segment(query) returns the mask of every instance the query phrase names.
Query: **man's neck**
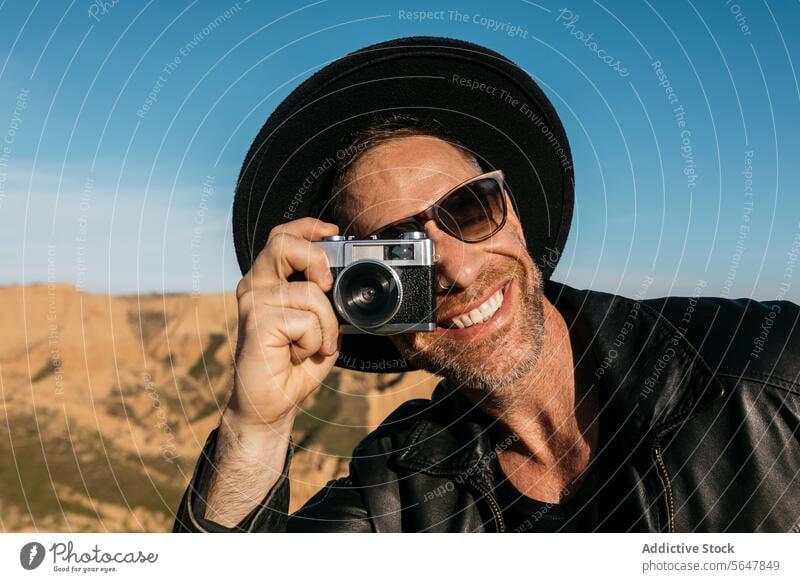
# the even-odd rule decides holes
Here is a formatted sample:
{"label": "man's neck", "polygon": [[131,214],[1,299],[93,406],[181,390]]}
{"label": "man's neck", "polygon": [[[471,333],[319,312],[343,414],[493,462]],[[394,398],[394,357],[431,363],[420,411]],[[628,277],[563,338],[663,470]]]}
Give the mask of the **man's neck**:
{"label": "man's neck", "polygon": [[505,474],[522,493],[542,501],[557,502],[569,497],[577,489],[597,443],[597,403],[595,391],[589,390],[586,372],[589,367],[586,358],[576,367],[573,354],[580,352],[561,313],[546,298],[543,305],[545,318],[543,347],[537,364],[523,377],[488,394],[464,392],[466,396],[491,416],[499,420],[501,436],[515,435],[514,446],[499,452],[498,459]]}

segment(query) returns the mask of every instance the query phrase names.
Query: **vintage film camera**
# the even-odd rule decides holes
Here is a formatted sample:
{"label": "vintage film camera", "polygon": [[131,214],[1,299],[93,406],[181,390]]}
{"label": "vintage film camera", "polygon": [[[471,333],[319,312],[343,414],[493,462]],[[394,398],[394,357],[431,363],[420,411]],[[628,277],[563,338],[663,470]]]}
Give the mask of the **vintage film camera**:
{"label": "vintage film camera", "polygon": [[436,328],[435,309],[434,243],[422,232],[406,232],[396,239],[386,240],[373,237],[357,240],[353,237],[331,236],[315,242],[327,255],[334,280],[333,288],[327,295],[333,304],[339,320],[341,333],[349,334],[360,333],[379,335],[432,331]]}

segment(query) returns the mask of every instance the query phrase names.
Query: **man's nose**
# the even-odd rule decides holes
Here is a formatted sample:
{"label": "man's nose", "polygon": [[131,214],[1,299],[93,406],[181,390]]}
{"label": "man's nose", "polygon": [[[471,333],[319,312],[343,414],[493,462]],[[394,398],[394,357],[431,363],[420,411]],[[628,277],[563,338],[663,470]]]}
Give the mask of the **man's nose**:
{"label": "man's nose", "polygon": [[439,228],[435,221],[430,220],[425,223],[426,234],[434,242],[435,252],[438,257],[436,264],[437,288],[437,293],[454,288],[466,288],[474,283],[482,271],[486,258],[486,251],[479,245],[466,243],[451,236]]}

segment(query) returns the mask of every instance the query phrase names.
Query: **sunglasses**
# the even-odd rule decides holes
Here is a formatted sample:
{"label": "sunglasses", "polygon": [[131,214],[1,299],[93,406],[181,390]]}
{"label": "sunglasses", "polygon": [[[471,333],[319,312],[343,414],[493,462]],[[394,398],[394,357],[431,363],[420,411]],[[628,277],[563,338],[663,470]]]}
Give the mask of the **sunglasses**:
{"label": "sunglasses", "polygon": [[488,239],[502,229],[506,221],[507,211],[503,171],[495,170],[472,178],[456,186],[445,194],[431,206],[419,213],[393,222],[371,233],[381,239],[397,239],[401,233],[412,231],[424,231],[424,224],[429,220],[434,220],[439,228],[451,236],[467,243],[476,243]]}

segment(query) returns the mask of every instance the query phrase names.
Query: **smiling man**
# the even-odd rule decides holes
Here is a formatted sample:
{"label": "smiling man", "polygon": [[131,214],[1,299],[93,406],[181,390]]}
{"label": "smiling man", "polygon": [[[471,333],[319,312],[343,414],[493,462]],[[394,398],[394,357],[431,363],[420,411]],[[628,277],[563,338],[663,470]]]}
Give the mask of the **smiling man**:
{"label": "smiling man", "polygon": [[[554,109],[529,76],[498,54],[478,46],[446,39],[412,38],[369,47],[333,63],[298,88],[267,121],[245,160],[234,206],[234,235],[244,276],[238,287],[239,330],[233,391],[219,427],[209,436],[176,518],[175,531],[789,531],[800,525],[797,306],[787,302],[762,303],[691,297],[638,301],[608,294],[576,290],[549,280],[566,238],[572,210],[572,167],[566,137]],[[331,482],[294,514],[288,515],[291,430],[301,402],[319,387],[333,366],[384,371],[423,368],[444,378],[430,399],[404,403],[355,448],[348,476]],[[407,231],[422,231],[435,243],[436,331],[388,336],[340,335],[336,315],[326,295],[334,283],[325,255],[313,241],[336,234],[392,239]],[[473,78],[499,89],[491,94],[470,91],[452,78]]]}

